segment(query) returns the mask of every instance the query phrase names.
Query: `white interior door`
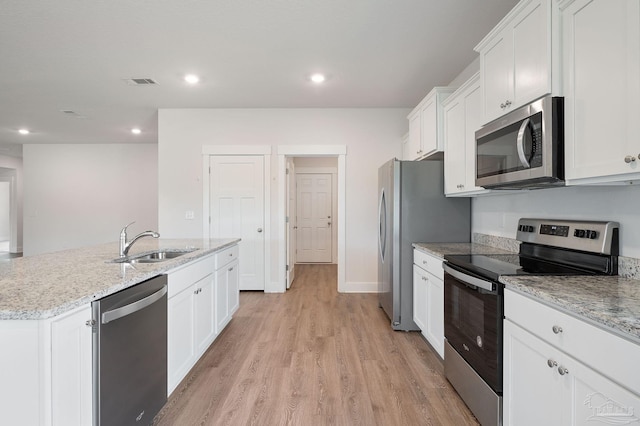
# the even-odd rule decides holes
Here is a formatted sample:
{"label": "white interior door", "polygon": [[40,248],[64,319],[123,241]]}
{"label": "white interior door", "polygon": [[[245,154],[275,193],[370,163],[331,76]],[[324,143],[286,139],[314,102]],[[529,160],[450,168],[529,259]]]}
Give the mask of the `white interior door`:
{"label": "white interior door", "polygon": [[286,196],[286,206],[287,224],[286,228],[287,260],[287,279],[286,288],[289,289],[295,277],[295,263],[296,241],[296,232],[297,228],[295,222],[296,191],[295,170],[293,161],[290,157],[287,161]]}
{"label": "white interior door", "polygon": [[265,248],[264,227],[264,193],[265,189],[264,174],[264,156],[210,156],[210,238],[230,238],[237,237],[241,238],[239,259],[240,271],[240,290],[265,290],[265,273],[264,252]]}
{"label": "white interior door", "polygon": [[332,262],[332,175],[328,173],[296,174],[296,199],[297,209],[296,226],[297,241],[296,262],[311,263]]}

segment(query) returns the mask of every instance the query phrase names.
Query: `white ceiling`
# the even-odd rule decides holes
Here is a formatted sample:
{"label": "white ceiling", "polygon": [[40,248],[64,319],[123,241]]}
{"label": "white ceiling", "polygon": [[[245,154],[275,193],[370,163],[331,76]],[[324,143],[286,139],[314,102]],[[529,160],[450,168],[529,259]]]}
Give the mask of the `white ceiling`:
{"label": "white ceiling", "polygon": [[[0,144],[6,148],[24,143],[157,143],[157,108],[414,107],[433,85],[446,85],[476,58],[473,48],[518,1],[512,0],[57,0],[1,0],[0,5]],[[125,84],[124,78],[153,77],[158,86],[133,86]],[[322,87],[313,86],[306,77],[317,70],[331,76]],[[181,79],[188,72],[200,74],[202,83],[190,88]],[[33,131],[25,137],[16,132],[23,126]],[[134,137],[129,129],[138,126],[144,133]],[[73,110],[78,116],[65,115],[62,110]]]}

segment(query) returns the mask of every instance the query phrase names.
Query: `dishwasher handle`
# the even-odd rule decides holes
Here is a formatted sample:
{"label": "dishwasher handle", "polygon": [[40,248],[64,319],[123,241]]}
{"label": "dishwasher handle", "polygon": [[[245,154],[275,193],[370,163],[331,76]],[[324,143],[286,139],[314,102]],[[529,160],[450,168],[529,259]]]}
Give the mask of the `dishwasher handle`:
{"label": "dishwasher handle", "polygon": [[101,320],[102,324],[106,324],[110,322],[139,311],[161,299],[167,292],[167,286],[165,285],[159,290],[144,298],[130,304],[102,313],[102,317]]}

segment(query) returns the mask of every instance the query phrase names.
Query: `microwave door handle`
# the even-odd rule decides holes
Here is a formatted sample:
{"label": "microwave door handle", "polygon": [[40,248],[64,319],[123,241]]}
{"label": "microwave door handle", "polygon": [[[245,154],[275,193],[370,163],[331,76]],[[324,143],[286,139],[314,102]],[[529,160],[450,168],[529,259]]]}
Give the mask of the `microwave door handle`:
{"label": "microwave door handle", "polygon": [[524,141],[525,133],[530,121],[529,117],[523,121],[518,133],[517,140],[517,149],[519,158],[521,162],[524,166],[527,169],[531,167],[529,162],[526,157],[524,150]]}
{"label": "microwave door handle", "polygon": [[494,283],[490,281],[483,280],[473,276],[468,275],[449,266],[447,263],[443,263],[443,268],[445,272],[451,275],[467,286],[472,286],[483,289],[489,292],[494,292]]}

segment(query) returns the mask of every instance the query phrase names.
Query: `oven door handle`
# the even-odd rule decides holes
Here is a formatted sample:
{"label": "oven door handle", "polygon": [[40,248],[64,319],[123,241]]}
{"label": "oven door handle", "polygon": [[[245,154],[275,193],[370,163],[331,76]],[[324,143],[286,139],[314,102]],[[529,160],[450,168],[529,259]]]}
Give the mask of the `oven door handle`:
{"label": "oven door handle", "polygon": [[453,268],[446,263],[443,263],[443,268],[445,272],[451,275],[465,285],[480,288],[489,292],[495,291],[493,282],[484,280],[478,278],[464,273],[458,270]]}

